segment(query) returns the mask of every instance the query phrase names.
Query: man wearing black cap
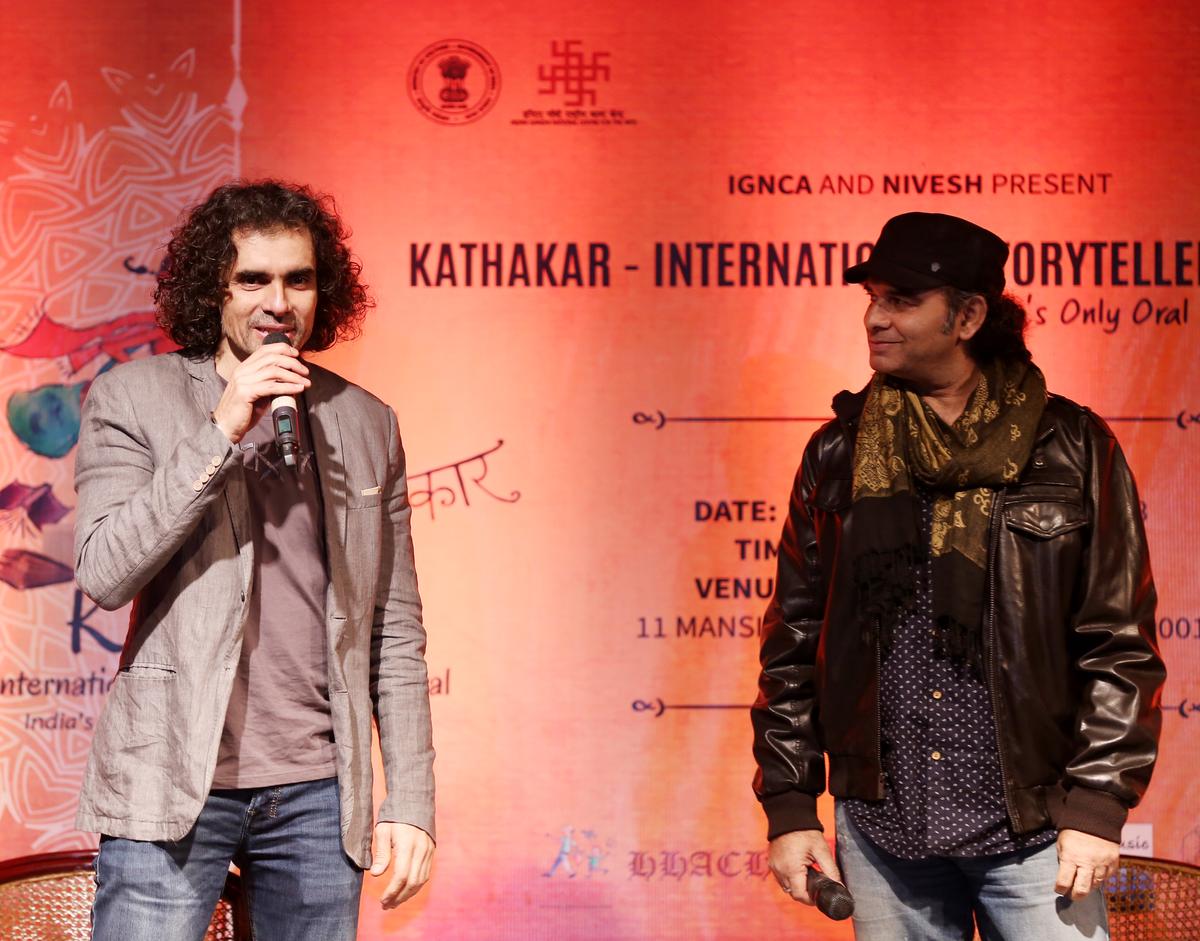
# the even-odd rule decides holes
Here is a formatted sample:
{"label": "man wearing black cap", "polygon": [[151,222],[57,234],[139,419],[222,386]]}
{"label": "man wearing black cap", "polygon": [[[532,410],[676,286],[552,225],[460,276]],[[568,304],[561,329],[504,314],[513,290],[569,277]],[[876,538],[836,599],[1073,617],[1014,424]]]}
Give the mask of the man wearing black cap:
{"label": "man wearing black cap", "polygon": [[864,319],[873,378],[864,390],[834,397],[835,417],[811,438],[795,481],[779,553],[776,593],[765,618],[759,695],[754,707],[756,791],[767,816],[771,866],[784,891],[806,903],[808,866],[839,877],[815,811],[826,782],[836,799],[838,863],[854,899],[857,940],[969,938],[974,924],[984,939],[1106,938],[1105,909],[1098,887],[1117,864],[1121,827],[1146,788],[1156,756],[1163,666],[1154,642],[1155,596],[1135,485],[1116,439],[1101,419],[1047,388],[1024,343],[1025,310],[1003,290],[1008,247],[996,235],[965,220],[941,214],[907,213],[887,222],[868,260],[846,271],[846,281],[864,284],[868,301]]}

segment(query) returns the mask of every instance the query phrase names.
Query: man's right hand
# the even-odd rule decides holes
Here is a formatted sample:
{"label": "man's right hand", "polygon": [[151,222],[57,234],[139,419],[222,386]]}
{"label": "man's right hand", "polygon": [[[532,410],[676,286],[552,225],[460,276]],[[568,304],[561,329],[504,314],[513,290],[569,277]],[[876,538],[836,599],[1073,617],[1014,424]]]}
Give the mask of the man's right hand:
{"label": "man's right hand", "polygon": [[781,887],[795,900],[810,905],[814,904],[807,891],[807,870],[814,865],[830,878],[840,882],[842,878],[823,832],[818,830],[800,830],[783,834],[770,841],[768,859],[769,865]]}
{"label": "man's right hand", "polygon": [[298,395],[310,386],[309,369],[300,359],[300,352],[285,343],[263,344],[233,369],[221,398],[213,412],[213,420],[230,441],[236,444],[261,418],[268,406],[270,398],[280,395]]}

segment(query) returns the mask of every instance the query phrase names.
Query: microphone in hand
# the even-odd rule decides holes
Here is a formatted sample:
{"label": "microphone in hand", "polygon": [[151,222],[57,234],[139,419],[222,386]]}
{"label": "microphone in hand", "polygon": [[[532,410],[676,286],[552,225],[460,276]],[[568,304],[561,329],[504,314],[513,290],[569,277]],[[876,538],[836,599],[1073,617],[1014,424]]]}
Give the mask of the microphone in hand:
{"label": "microphone in hand", "polygon": [[810,865],[807,871],[806,882],[807,891],[818,910],[832,920],[844,920],[852,915],[855,905],[853,896],[845,885],[832,879]]}
{"label": "microphone in hand", "polygon": [[[296,466],[299,451],[298,430],[298,411],[296,399],[290,395],[273,396],[271,403],[271,412],[276,441],[286,466]],[[290,343],[285,333],[275,332],[265,337],[263,344],[280,343]]]}

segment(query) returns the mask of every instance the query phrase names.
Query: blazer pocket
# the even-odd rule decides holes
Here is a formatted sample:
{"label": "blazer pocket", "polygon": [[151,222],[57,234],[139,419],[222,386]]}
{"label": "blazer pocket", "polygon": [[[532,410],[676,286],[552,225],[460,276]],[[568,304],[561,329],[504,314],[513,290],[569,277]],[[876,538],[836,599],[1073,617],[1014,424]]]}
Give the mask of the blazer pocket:
{"label": "blazer pocket", "polygon": [[177,671],[173,665],[159,662],[133,662],[123,666],[118,670],[118,674],[134,681],[153,680],[167,680],[174,679]]}

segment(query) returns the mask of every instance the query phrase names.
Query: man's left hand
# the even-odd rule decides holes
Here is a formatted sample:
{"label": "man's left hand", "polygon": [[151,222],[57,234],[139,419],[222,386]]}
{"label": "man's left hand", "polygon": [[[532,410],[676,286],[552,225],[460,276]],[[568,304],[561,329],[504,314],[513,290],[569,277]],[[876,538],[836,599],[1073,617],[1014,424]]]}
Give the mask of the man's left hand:
{"label": "man's left hand", "polygon": [[383,909],[392,909],[413,897],[429,879],[435,843],[424,830],[408,824],[382,821],[375,825],[371,876],[381,876],[392,866],[392,875],[381,897]]}
{"label": "man's left hand", "polygon": [[1101,884],[1118,867],[1120,844],[1081,831],[1066,829],[1059,832],[1057,844],[1059,867],[1054,890],[1061,895],[1068,895],[1075,900],[1081,900]]}

